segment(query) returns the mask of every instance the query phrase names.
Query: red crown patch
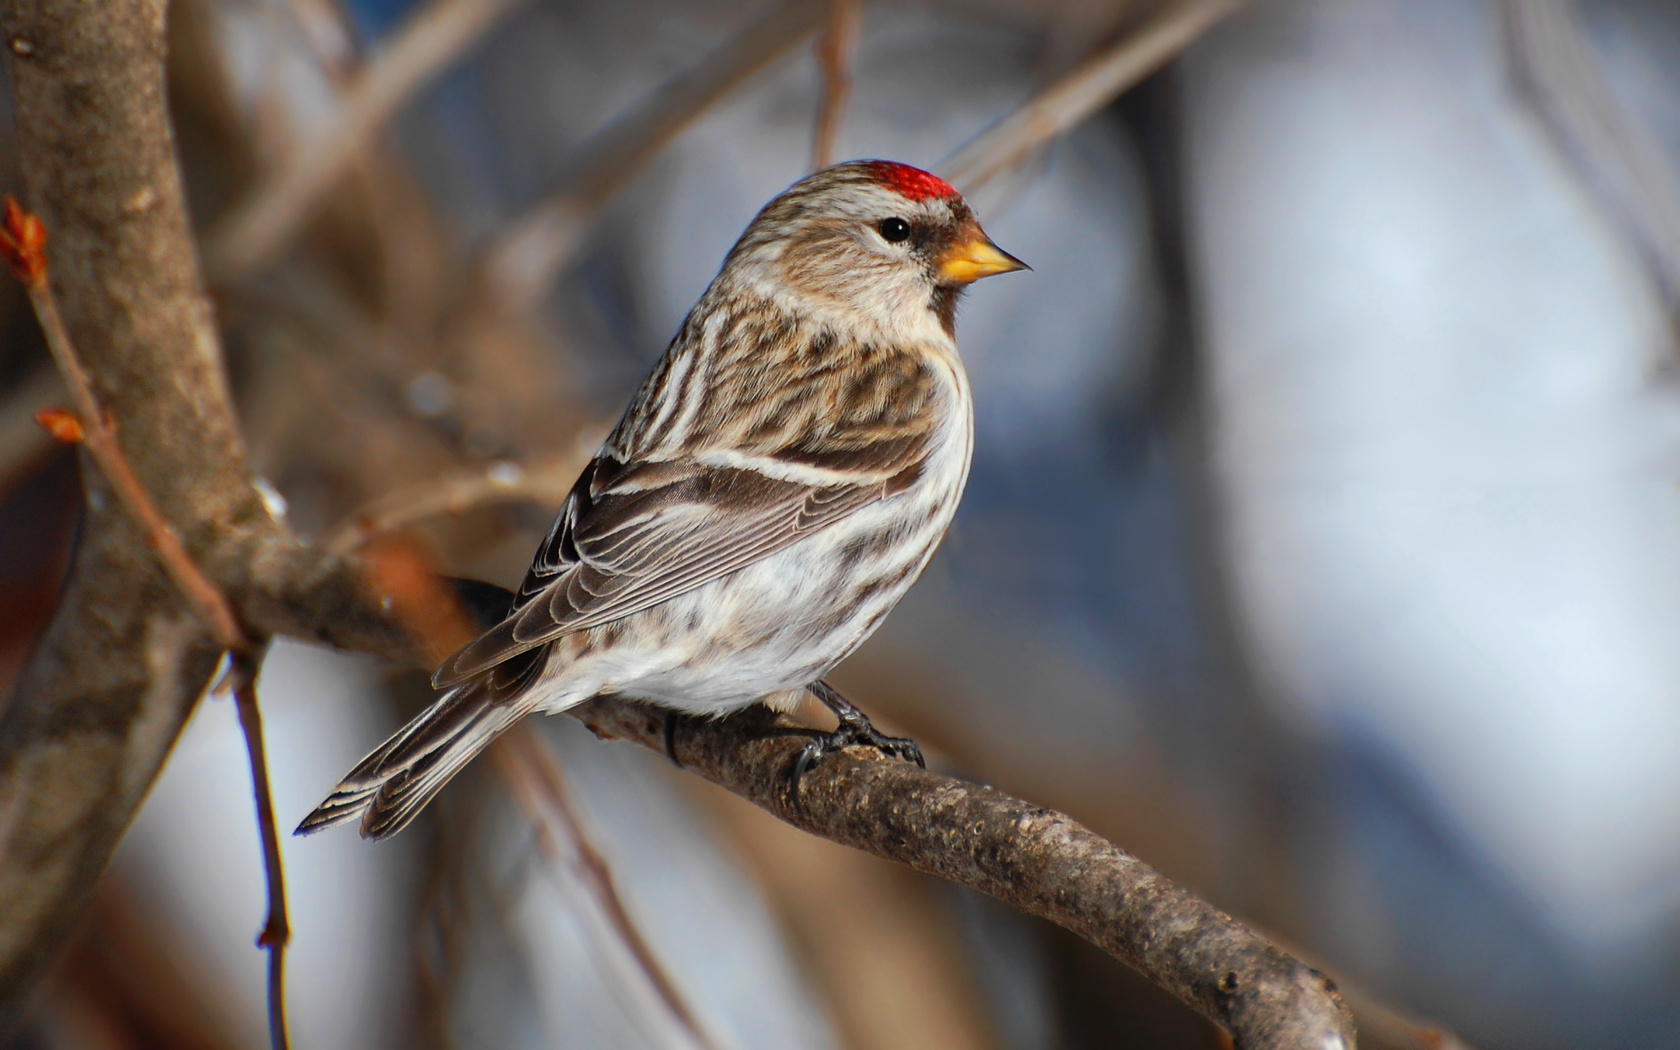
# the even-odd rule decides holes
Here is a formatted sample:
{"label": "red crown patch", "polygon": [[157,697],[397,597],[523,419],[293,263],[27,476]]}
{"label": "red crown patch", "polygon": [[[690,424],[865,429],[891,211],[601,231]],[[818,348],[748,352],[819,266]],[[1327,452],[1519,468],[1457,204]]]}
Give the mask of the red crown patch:
{"label": "red crown patch", "polygon": [[877,182],[893,190],[911,201],[958,197],[958,191],[944,180],[930,173],[906,164],[888,161],[872,161],[869,166],[871,174]]}

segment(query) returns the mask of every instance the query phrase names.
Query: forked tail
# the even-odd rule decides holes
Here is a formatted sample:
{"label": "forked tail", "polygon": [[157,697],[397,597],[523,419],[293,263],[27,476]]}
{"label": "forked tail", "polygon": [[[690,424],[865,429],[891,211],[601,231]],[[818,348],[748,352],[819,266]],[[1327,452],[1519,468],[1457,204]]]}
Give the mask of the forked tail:
{"label": "forked tail", "polygon": [[[359,819],[361,836],[379,840],[404,828],[450,779],[531,708],[518,685],[528,684],[528,676],[504,665],[481,677],[450,690],[349,771],[329,796],[299,824],[294,834],[304,835]],[[540,650],[523,661],[540,665]]]}

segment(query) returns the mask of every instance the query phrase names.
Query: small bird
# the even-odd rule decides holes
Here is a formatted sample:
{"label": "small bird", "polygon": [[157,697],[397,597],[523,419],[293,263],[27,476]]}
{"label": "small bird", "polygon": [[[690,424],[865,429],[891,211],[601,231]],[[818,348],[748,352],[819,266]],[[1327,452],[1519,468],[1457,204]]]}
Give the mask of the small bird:
{"label": "small bird", "polygon": [[963,288],[979,278],[1026,268],[991,242],[957,190],[931,173],[893,161],[842,163],[806,177],[772,200],[751,222],[602,447],[582,472],[536,555],[505,620],[447,658],[432,678],[442,697],[358,764],[296,830],[301,835],[359,818],[363,837],[382,838],[403,829],[452,776],[503,732],[533,711],[553,714],[605,693],[640,699],[681,714],[720,716],[758,702],[788,712],[807,690],[837,714],[839,729],[815,738],[795,766],[794,781],[827,751],[862,744],[920,762],[914,742],[885,736],[821,678],[868,638],[923,570],[954,516],[969,471],[973,432],[970,388],[954,342],[955,309]]}

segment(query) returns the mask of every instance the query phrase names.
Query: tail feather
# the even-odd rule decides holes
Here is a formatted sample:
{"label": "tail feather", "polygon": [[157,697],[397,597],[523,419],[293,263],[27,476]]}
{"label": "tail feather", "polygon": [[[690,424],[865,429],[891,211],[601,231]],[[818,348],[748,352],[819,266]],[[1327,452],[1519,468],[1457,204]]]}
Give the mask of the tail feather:
{"label": "tail feather", "polygon": [[349,771],[329,796],[299,824],[294,834],[305,835],[360,818],[363,838],[384,838],[404,828],[455,774],[526,713],[528,707],[482,678],[449,691]]}

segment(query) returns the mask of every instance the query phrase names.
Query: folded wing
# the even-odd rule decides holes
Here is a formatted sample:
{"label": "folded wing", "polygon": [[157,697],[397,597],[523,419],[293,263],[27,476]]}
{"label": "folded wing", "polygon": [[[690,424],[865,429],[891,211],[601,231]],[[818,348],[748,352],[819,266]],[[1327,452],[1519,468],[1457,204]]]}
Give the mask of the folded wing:
{"label": "folded wing", "polygon": [[439,689],[462,684],[516,655],[570,633],[585,630],[646,609],[770,555],[875,502],[905,489],[920,475],[920,442],[899,447],[894,472],[882,475],[879,449],[872,450],[870,466],[854,483],[822,484],[777,478],[751,467],[709,466],[690,461],[623,464],[605,456],[596,458],[580,476],[520,587],[510,617],[447,659],[433,678]]}

